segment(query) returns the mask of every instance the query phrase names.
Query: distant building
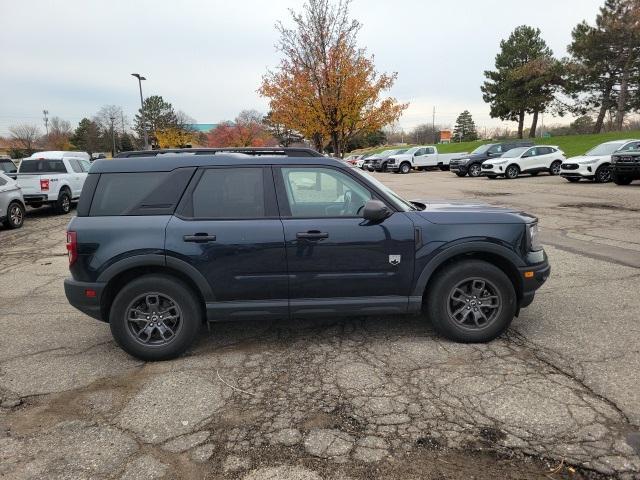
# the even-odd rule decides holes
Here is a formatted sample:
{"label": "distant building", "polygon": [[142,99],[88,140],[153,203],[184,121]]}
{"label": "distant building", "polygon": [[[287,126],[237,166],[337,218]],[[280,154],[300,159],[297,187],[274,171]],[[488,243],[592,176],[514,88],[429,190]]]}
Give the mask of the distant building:
{"label": "distant building", "polygon": [[216,128],[219,124],[207,123],[198,123],[196,124],[189,124],[188,127],[200,133],[208,133],[212,130]]}
{"label": "distant building", "polygon": [[442,143],[451,143],[452,134],[451,130],[441,130],[439,133],[439,142]]}

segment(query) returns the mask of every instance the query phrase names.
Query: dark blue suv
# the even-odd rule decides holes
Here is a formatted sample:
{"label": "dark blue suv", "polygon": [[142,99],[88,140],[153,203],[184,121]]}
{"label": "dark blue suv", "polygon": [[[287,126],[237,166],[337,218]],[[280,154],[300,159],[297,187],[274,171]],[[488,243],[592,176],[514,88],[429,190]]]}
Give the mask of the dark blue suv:
{"label": "dark blue suv", "polygon": [[108,322],[118,344],[131,355],[148,361],[174,358],[190,347],[202,323],[240,319],[305,318],[319,316],[425,313],[438,333],[457,342],[485,342],[503,333],[522,307],[529,305],[551,270],[539,241],[536,218],[522,212],[480,204],[408,202],[366,173],[337,160],[323,157],[253,156],[238,153],[177,154],[95,161],[87,178],[75,217],[68,226],[67,243],[72,278],[64,280],[68,302],[91,317]]}

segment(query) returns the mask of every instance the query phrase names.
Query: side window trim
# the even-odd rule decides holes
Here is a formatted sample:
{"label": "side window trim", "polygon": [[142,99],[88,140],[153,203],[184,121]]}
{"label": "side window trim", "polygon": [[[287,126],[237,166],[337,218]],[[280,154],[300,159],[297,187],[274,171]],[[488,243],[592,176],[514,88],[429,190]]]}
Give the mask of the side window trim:
{"label": "side window trim", "polygon": [[[206,166],[198,168],[185,190],[177,207],[174,215],[182,220],[189,221],[223,221],[246,220],[255,220],[276,219],[280,218],[277,201],[274,183],[274,178],[271,172],[271,166],[263,164],[247,164],[242,166],[232,165]],[[258,168],[262,170],[265,215],[260,217],[243,217],[239,218],[223,217],[212,218],[210,217],[195,217],[193,214],[193,194],[204,174],[207,170],[216,169],[236,169],[239,168]]]}

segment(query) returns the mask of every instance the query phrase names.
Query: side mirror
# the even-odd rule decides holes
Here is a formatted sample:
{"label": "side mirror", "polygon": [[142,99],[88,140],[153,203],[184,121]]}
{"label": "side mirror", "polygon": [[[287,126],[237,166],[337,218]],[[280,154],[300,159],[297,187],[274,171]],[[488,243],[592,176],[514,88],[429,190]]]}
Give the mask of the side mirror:
{"label": "side mirror", "polygon": [[370,200],[365,203],[362,215],[364,219],[369,221],[376,222],[381,221],[390,216],[392,212],[389,209],[382,201],[376,200]]}

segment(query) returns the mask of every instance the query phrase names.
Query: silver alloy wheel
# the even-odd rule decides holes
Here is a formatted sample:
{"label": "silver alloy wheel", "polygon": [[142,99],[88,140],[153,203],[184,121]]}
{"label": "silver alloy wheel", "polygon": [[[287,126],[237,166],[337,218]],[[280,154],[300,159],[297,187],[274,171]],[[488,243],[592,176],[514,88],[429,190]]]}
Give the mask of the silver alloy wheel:
{"label": "silver alloy wheel", "polygon": [[411,168],[409,164],[405,162],[400,167],[401,173],[405,174],[409,173]]}
{"label": "silver alloy wheel", "polygon": [[135,341],[146,346],[157,347],[166,346],[174,340],[182,327],[182,312],[177,302],[167,295],[158,293],[147,293],[137,297],[128,306],[126,312],[127,331]]}
{"label": "silver alloy wheel", "polygon": [[516,165],[512,165],[507,168],[505,172],[505,176],[510,179],[513,179],[517,177],[519,173],[518,167],[514,166]]}
{"label": "silver alloy wheel", "polygon": [[556,161],[551,164],[551,174],[554,175],[559,175],[561,172],[561,163],[560,161]]}
{"label": "silver alloy wheel", "polygon": [[22,225],[24,218],[22,209],[19,205],[14,203],[11,207],[9,214],[9,218],[11,223],[13,227],[18,227]]}
{"label": "silver alloy wheel", "polygon": [[471,277],[461,281],[451,290],[447,302],[447,311],[451,320],[453,320],[458,327],[469,330],[484,330],[494,323],[501,313],[503,302],[501,293],[489,280],[478,277]]}
{"label": "silver alloy wheel", "polygon": [[70,211],[70,208],[71,202],[68,194],[63,194],[62,205],[62,210],[66,213]]}
{"label": "silver alloy wheel", "polygon": [[469,167],[469,175],[472,177],[476,177],[480,176],[481,170],[481,166],[478,164],[474,164]]}

